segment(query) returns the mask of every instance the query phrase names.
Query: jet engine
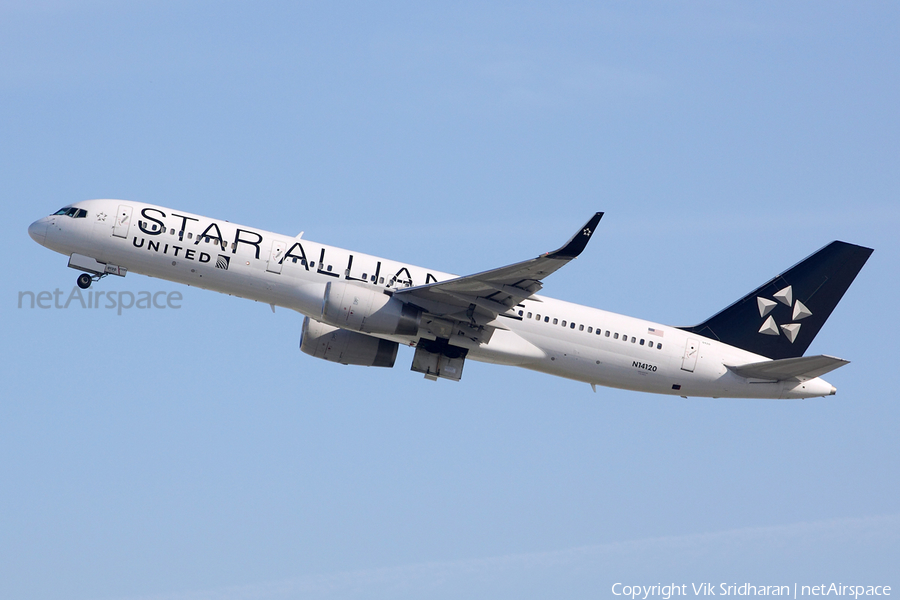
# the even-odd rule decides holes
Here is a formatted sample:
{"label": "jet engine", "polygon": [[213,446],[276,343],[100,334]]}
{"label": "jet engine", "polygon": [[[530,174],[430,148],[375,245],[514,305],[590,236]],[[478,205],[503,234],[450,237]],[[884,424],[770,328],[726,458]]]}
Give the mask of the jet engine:
{"label": "jet engine", "polygon": [[365,287],[344,282],[328,282],[324,295],[321,320],[326,323],[348,330],[375,334],[417,336],[421,315],[420,309],[395,299],[378,289]]}
{"label": "jet engine", "polygon": [[398,352],[398,343],[338,328],[306,317],[302,326],[300,349],[305,353],[315,357],[343,364],[392,368]]}

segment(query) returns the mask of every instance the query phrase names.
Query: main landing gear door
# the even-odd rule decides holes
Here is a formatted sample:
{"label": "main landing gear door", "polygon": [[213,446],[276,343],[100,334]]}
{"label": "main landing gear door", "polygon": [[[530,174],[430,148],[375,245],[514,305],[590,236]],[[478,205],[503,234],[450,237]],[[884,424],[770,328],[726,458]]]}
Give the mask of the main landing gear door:
{"label": "main landing gear door", "polygon": [[286,248],[285,242],[277,240],[273,242],[269,259],[267,265],[267,271],[274,273],[281,273],[283,260]]}
{"label": "main landing gear door", "polygon": [[419,345],[416,349],[411,367],[411,371],[423,373],[426,379],[434,381],[441,378],[457,381],[461,379],[466,352],[462,349],[453,347],[446,347],[452,351],[429,352],[424,345]]}
{"label": "main landing gear door", "polygon": [[117,214],[113,231],[113,236],[122,238],[126,238],[130,226],[132,215],[132,207],[127,205],[119,205]]}
{"label": "main landing gear door", "polygon": [[693,339],[689,339],[687,341],[683,358],[682,369],[689,372],[693,372],[695,368],[699,351],[699,344],[697,340]]}

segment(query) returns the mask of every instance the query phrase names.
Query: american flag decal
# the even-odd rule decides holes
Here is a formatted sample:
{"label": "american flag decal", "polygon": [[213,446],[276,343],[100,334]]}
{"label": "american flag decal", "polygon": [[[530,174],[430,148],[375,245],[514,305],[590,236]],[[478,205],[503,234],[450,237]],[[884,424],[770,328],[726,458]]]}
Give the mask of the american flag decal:
{"label": "american flag decal", "polygon": [[648,328],[648,334],[653,335],[659,336],[660,337],[664,337],[664,331],[653,328]]}
{"label": "american flag decal", "polygon": [[219,254],[217,259],[216,268],[228,270],[230,259],[228,256]]}

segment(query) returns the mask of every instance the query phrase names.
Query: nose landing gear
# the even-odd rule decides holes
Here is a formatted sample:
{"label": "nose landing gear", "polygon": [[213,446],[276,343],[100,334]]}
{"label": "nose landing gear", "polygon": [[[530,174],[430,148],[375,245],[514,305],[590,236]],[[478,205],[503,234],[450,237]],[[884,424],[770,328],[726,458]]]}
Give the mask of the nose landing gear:
{"label": "nose landing gear", "polygon": [[75,253],[70,256],[68,266],[84,272],[76,278],[76,283],[80,289],[88,289],[92,283],[101,279],[111,274],[123,277],[127,274],[127,268],[120,266],[106,263],[102,263],[91,257]]}
{"label": "nose landing gear", "polygon": [[105,273],[98,275],[92,275],[88,273],[83,273],[77,277],[76,282],[79,288],[84,289],[88,289],[94,281],[98,281],[107,275]]}

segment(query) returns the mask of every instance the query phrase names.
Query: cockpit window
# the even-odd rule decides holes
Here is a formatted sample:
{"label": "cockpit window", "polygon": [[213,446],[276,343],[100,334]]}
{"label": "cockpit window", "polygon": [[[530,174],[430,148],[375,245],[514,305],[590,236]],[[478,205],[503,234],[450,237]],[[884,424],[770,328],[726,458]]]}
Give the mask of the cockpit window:
{"label": "cockpit window", "polygon": [[57,215],[68,216],[74,218],[86,218],[88,212],[84,209],[80,209],[75,207],[65,207],[52,214],[55,216]]}

